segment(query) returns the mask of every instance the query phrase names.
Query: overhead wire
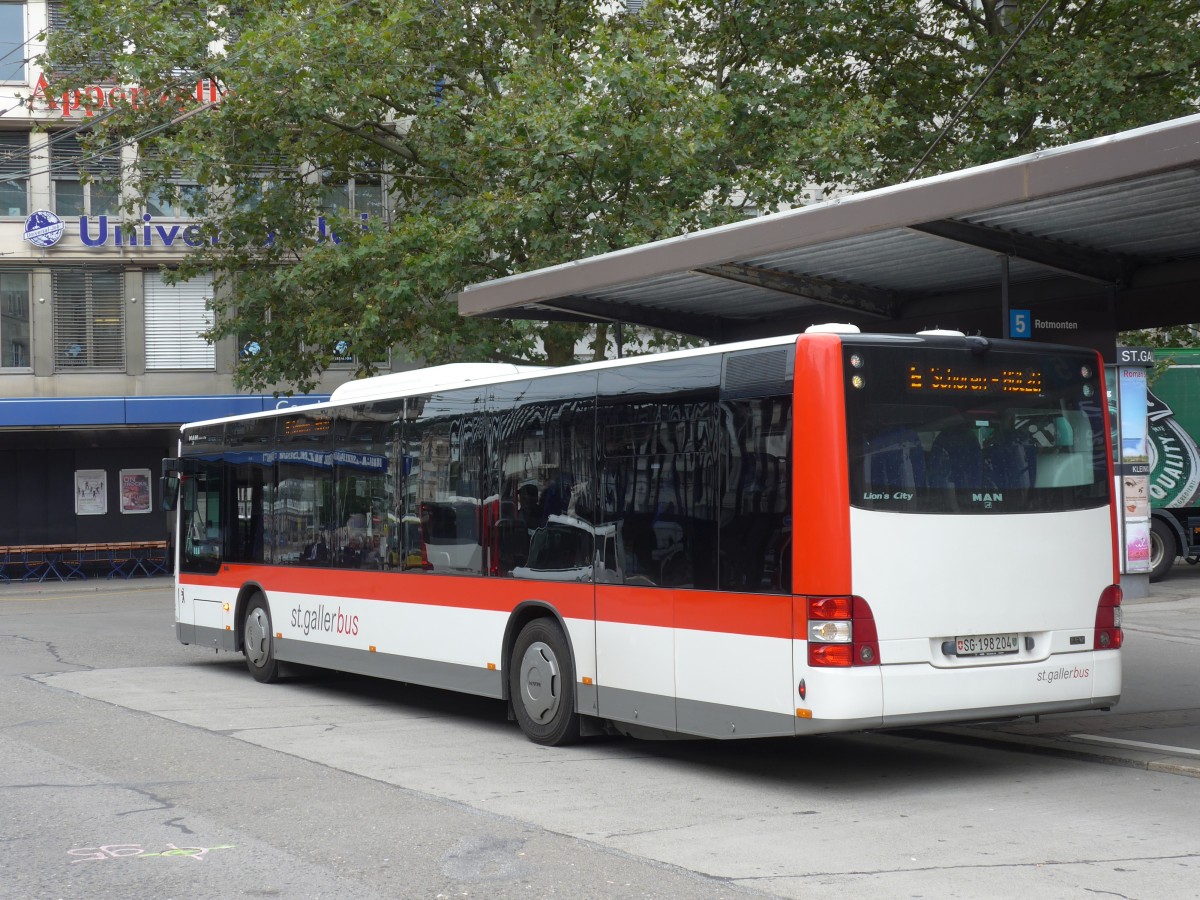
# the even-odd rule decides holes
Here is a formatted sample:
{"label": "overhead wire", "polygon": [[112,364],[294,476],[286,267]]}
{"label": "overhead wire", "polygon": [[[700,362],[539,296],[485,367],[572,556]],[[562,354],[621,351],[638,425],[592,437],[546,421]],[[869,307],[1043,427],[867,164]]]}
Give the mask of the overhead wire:
{"label": "overhead wire", "polygon": [[1039,21],[1053,0],[1046,0],[1004,52],[968,98],[962,103],[939,133],[930,144],[916,164],[909,171],[902,181],[908,182],[927,160],[941,141],[966,110],[970,107],[985,87],[1028,33]]}

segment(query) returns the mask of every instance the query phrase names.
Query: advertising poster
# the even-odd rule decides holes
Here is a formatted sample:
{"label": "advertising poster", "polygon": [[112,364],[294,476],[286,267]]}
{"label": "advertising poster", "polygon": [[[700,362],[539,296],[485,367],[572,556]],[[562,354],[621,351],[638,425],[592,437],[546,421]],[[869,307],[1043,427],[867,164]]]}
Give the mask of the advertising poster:
{"label": "advertising poster", "polygon": [[1143,475],[1126,475],[1122,477],[1123,487],[1123,508],[1125,516],[1129,518],[1149,518],[1150,514],[1149,485],[1149,478]]}
{"label": "advertising poster", "polygon": [[1120,385],[1120,417],[1121,459],[1123,463],[1148,463],[1147,438],[1147,415],[1148,407],[1145,369],[1136,367],[1121,367],[1119,371]]}
{"label": "advertising poster", "polygon": [[120,510],[122,514],[134,514],[149,513],[151,509],[151,474],[149,469],[122,469],[119,474],[120,484]]}
{"label": "advertising poster", "polygon": [[1127,571],[1131,573],[1146,572],[1150,571],[1150,524],[1148,520],[1136,521],[1127,521],[1125,529],[1125,546],[1127,565]]}
{"label": "advertising poster", "polygon": [[1118,486],[1122,513],[1119,517],[1124,549],[1124,573],[1146,573],[1150,571],[1150,503],[1149,499],[1150,451],[1148,443],[1148,410],[1147,369],[1136,366],[1119,366],[1118,371],[1118,411],[1119,433]]}
{"label": "advertising poster", "polygon": [[74,490],[76,515],[105,515],[107,511],[107,485],[106,470],[76,470]]}

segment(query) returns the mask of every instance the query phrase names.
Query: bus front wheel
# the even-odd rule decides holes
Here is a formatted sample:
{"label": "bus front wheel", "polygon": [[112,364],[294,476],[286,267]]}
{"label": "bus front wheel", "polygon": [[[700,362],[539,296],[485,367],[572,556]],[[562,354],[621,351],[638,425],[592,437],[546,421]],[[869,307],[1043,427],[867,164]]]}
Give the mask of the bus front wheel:
{"label": "bus front wheel", "polygon": [[575,708],[574,670],[566,638],[559,626],[550,619],[540,618],[527,623],[519,634],[514,645],[509,667],[509,692],[515,717],[525,735],[535,743],[552,746],[568,744],[580,738],[579,718]]}
{"label": "bus front wheel", "polygon": [[271,683],[277,681],[279,674],[279,666],[274,653],[274,643],[269,606],[262,593],[256,593],[250,598],[246,615],[243,624],[243,646],[249,671],[258,682]]}
{"label": "bus front wheel", "polygon": [[1150,533],[1150,582],[1157,582],[1166,577],[1172,566],[1178,553],[1175,535],[1170,527],[1160,519],[1152,519]]}

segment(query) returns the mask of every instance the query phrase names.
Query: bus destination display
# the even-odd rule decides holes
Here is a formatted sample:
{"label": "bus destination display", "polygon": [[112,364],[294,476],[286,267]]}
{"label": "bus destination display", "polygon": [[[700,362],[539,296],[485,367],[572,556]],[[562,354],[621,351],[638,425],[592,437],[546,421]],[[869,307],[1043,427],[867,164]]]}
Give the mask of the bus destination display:
{"label": "bus destination display", "polygon": [[932,393],[1007,394],[1040,394],[1043,390],[1043,378],[1041,370],[1032,368],[1013,368],[982,374],[977,371],[967,372],[946,364],[910,364],[908,368],[908,388],[909,392]]}
{"label": "bus destination display", "polygon": [[283,436],[289,438],[328,434],[331,429],[331,417],[317,417],[301,416],[285,420],[283,424]]}

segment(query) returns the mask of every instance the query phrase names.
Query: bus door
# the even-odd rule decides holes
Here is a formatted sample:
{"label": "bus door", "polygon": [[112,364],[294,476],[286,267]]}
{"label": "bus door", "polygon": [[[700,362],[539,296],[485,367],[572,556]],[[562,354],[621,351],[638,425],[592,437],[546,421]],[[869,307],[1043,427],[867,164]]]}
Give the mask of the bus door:
{"label": "bus door", "polygon": [[[182,477],[180,485],[180,575],[196,574],[211,575],[219,572],[222,558],[223,477],[223,463],[196,460],[188,467],[192,470]],[[181,577],[176,616],[181,640],[188,643],[197,643],[197,636],[224,630],[225,620],[221,598],[212,590],[189,582],[185,577]],[[190,630],[193,639],[185,639]]]}

